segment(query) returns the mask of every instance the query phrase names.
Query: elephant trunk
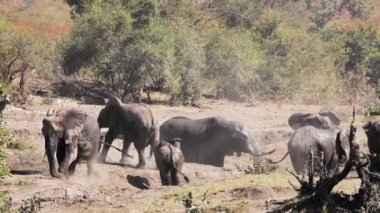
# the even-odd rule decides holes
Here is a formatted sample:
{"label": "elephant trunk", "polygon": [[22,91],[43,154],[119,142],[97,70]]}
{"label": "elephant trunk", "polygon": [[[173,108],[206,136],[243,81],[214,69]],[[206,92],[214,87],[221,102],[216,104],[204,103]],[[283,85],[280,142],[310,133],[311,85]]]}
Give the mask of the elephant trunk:
{"label": "elephant trunk", "polygon": [[45,139],[45,148],[48,160],[49,165],[50,173],[52,176],[53,177],[60,178],[61,176],[57,171],[55,164],[55,156],[54,158],[57,148],[57,143],[53,142],[48,138],[49,139]]}
{"label": "elephant trunk", "polygon": [[251,146],[249,148],[249,152],[252,156],[256,158],[256,157],[260,157],[266,155],[273,154],[271,153],[275,152],[275,149],[268,151],[262,151],[262,148],[260,144],[251,136],[250,135],[251,141],[250,139],[251,143]]}
{"label": "elephant trunk", "polygon": [[261,146],[256,139],[254,139],[250,134],[249,137],[250,140],[248,141],[250,142],[249,144],[250,146],[248,148],[249,153],[254,156],[260,155],[260,154],[262,150]]}

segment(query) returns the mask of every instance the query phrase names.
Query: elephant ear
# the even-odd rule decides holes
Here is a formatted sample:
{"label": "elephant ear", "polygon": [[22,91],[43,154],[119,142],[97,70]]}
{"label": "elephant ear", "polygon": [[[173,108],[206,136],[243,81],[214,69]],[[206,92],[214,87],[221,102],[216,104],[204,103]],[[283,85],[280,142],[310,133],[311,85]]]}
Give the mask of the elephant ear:
{"label": "elephant ear", "polygon": [[374,121],[374,126],[377,133],[380,133],[380,123],[376,121],[375,123]]}
{"label": "elephant ear", "polygon": [[110,98],[106,104],[106,106],[115,106],[119,107],[122,106],[122,102],[119,98],[115,97],[111,97],[113,98]]}
{"label": "elephant ear", "polygon": [[338,116],[335,112],[331,111],[322,111],[318,114],[322,116],[328,117],[333,124],[337,126],[341,125],[340,124],[340,120]]}
{"label": "elephant ear", "polygon": [[65,136],[65,140],[66,144],[72,143],[72,142],[75,138],[79,138],[84,128],[85,123],[87,119],[87,114],[79,109],[72,108],[68,110],[66,110],[63,122],[65,129],[65,133],[64,131]]}
{"label": "elephant ear", "polygon": [[43,128],[51,128],[56,132],[63,132],[65,128],[63,122],[64,116],[63,118],[62,113],[59,113],[63,110],[51,113],[49,109],[44,119],[43,120]]}
{"label": "elephant ear", "polygon": [[345,163],[348,158],[350,154],[349,134],[349,133],[350,132],[345,129],[341,129],[337,134],[336,141],[336,150],[338,157],[339,164],[340,163]]}
{"label": "elephant ear", "polygon": [[168,142],[175,147],[180,148],[180,143],[181,145],[182,139],[180,138],[171,138],[173,139],[169,139]]}
{"label": "elephant ear", "polygon": [[313,115],[311,113],[299,112],[298,113],[294,113],[289,117],[288,122],[289,126],[294,130],[296,130],[301,127],[307,125],[307,120],[311,120]]}
{"label": "elephant ear", "polygon": [[288,120],[289,125],[295,130],[296,130],[301,127],[306,126],[312,126],[316,128],[323,129],[329,129],[337,126],[331,121],[329,117],[314,113],[305,113],[301,112],[299,113],[295,113],[290,116]]}
{"label": "elephant ear", "polygon": [[363,130],[367,133],[370,129],[372,125],[372,123],[373,122],[369,121],[362,126]]}

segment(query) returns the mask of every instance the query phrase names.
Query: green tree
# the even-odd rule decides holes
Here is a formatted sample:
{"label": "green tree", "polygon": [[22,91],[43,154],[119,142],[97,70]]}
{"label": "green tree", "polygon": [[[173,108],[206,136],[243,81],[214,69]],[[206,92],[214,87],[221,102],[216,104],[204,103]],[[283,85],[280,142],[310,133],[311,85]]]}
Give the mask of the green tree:
{"label": "green tree", "polygon": [[246,30],[231,29],[227,30],[221,30],[216,32],[210,39],[206,47],[206,71],[205,75],[208,81],[207,85],[216,93],[218,97],[225,97],[234,100],[240,100],[242,96],[248,94],[250,86],[251,80],[255,78],[256,71],[258,67],[263,61],[258,45],[251,39],[251,33]]}
{"label": "green tree", "polygon": [[29,32],[14,30],[8,22],[2,17],[0,17],[0,81],[4,83],[7,86],[11,84],[15,79],[19,79],[19,92],[24,99],[26,95],[25,90],[25,86],[28,74],[28,73],[34,69],[40,70],[49,68],[50,70],[54,69],[52,64],[58,59],[54,58],[43,57],[52,55],[50,51],[52,45],[45,45],[48,44],[52,44],[47,40],[39,37],[39,36]]}
{"label": "green tree", "polygon": [[337,56],[335,50],[331,47],[331,43],[326,43],[319,39],[319,34],[309,34],[300,30],[280,29],[272,39],[265,41],[261,46],[266,49],[266,63],[261,66],[258,71],[258,77],[255,90],[262,99],[276,100],[281,102],[302,103],[325,103],[333,100],[337,97],[341,82],[339,80],[339,66],[335,63]]}
{"label": "green tree", "polygon": [[323,0],[315,1],[305,0],[306,4],[306,8],[310,9],[313,12],[310,18],[315,25],[317,29],[321,29],[331,20],[341,14],[345,11],[348,11],[353,17],[364,18],[368,18],[372,13],[374,7],[371,3],[366,0]]}
{"label": "green tree", "polygon": [[345,65],[345,72],[352,72],[357,74],[361,73],[367,76],[369,82],[377,86],[379,82],[380,76],[380,67],[378,66],[380,61],[380,29],[374,26],[367,26],[351,31],[347,33],[347,39],[345,43],[345,49],[348,59]]}
{"label": "green tree", "polygon": [[184,18],[172,23],[174,25],[175,37],[175,53],[174,55],[175,59],[173,68],[168,76],[167,85],[172,94],[172,101],[176,103],[180,102],[184,104],[194,104],[201,96],[203,82],[202,75],[202,71],[204,70],[205,58],[203,47],[203,43],[198,33],[190,22]]}
{"label": "green tree", "polygon": [[120,96],[124,99],[128,99],[136,101],[140,101],[140,92],[145,84],[150,84],[156,80],[160,79],[172,64],[171,60],[173,52],[173,39],[170,28],[161,18],[159,12],[159,6],[157,1],[144,0],[146,1],[115,1],[109,2],[99,1],[95,1],[85,9],[81,16],[75,19],[75,27],[73,32],[70,37],[64,45],[63,56],[63,66],[65,74],[71,74],[76,73],[82,68],[89,68],[99,75]]}
{"label": "green tree", "polygon": [[9,167],[8,167],[5,154],[1,148],[0,149],[0,179],[4,178],[5,176],[9,175]]}

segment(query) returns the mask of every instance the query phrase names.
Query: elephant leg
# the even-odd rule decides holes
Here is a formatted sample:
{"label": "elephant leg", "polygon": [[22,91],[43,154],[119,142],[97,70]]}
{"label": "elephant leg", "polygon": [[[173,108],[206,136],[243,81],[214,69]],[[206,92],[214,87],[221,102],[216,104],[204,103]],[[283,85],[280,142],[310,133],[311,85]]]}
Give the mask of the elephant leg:
{"label": "elephant leg", "polygon": [[218,153],[201,153],[199,158],[199,163],[211,165],[218,167],[223,167],[224,165],[224,159],[225,155],[217,152]]}
{"label": "elephant leg", "polygon": [[163,186],[169,186],[171,184],[170,181],[171,183],[170,178],[170,173],[169,169],[165,168],[161,168],[163,169],[160,169],[160,174],[161,182]]}
{"label": "elephant leg", "polygon": [[178,185],[180,184],[180,180],[178,175],[178,171],[174,168],[171,168],[170,172],[171,178],[171,185]]}
{"label": "elephant leg", "polygon": [[[117,135],[117,134],[114,130],[110,129],[107,133],[105,137],[105,143],[110,144],[113,142]],[[108,153],[110,146],[105,144],[103,146],[99,160],[99,162],[105,163],[106,161],[106,157]]]}
{"label": "elephant leg", "polygon": [[[55,154],[54,151],[48,151],[46,152],[47,156],[49,165],[50,173],[53,176],[51,177],[61,178],[61,174],[58,173],[55,166],[55,157],[54,159]],[[46,144],[45,147],[46,145],[46,150],[48,150],[48,148]],[[54,150],[54,148],[51,149]]]}
{"label": "elephant leg", "polygon": [[62,166],[63,172],[65,177],[68,177],[69,175],[68,171],[68,167],[70,159],[70,154],[71,156],[70,149],[69,145],[67,145],[66,148],[66,152],[65,157],[62,162]]}
{"label": "elephant leg", "polygon": [[68,172],[70,176],[74,174],[76,166],[79,160],[79,158],[77,158],[69,165]]}
{"label": "elephant leg", "polygon": [[145,168],[146,163],[145,162],[144,152],[144,148],[138,147],[136,147],[136,149],[138,153],[139,162],[137,166],[136,167],[141,169]]}
{"label": "elephant leg", "polygon": [[71,160],[73,160],[72,163],[74,163],[73,167],[74,166],[75,168],[76,161],[75,164],[74,161],[80,160],[77,158],[74,159],[76,153],[78,149],[78,147],[76,147],[77,141],[72,141],[71,143],[66,145],[66,154],[64,159],[62,163],[63,165],[64,175],[65,177],[69,177],[69,165]]}
{"label": "elephant leg", "polygon": [[88,160],[87,163],[87,175],[88,177],[92,175],[93,173],[93,165],[94,161],[92,160]]}
{"label": "elephant leg", "polygon": [[61,141],[58,142],[57,152],[56,157],[57,155],[58,167],[59,165],[58,170],[58,172],[63,173],[64,170],[63,165],[63,161],[65,157],[66,153],[66,151],[65,142],[61,140]]}
{"label": "elephant leg", "polygon": [[219,154],[221,153],[215,155],[215,159],[213,159],[211,163],[215,163],[213,164],[218,167],[223,167],[224,165],[224,161],[225,155],[223,154]]}
{"label": "elephant leg", "polygon": [[[326,163],[326,167],[328,170],[328,175],[331,176],[332,176],[338,173],[339,172],[338,161],[338,156],[334,154],[332,154],[331,158],[330,156],[330,161]],[[328,157],[327,155],[326,158]]]}
{"label": "elephant leg", "polygon": [[145,168],[145,158],[144,151],[146,146],[146,142],[148,138],[146,138],[146,135],[139,133],[141,134],[136,134],[134,138],[131,138],[131,139],[134,143],[134,145],[138,154],[139,163],[138,164],[136,167],[139,168]]}
{"label": "elephant leg", "polygon": [[122,153],[122,156],[120,162],[122,163],[126,163],[127,161],[127,157],[128,159],[127,155],[123,154],[125,153],[129,153],[128,152],[131,142],[132,141],[127,138],[124,138],[123,145],[123,149],[122,149],[124,153]]}

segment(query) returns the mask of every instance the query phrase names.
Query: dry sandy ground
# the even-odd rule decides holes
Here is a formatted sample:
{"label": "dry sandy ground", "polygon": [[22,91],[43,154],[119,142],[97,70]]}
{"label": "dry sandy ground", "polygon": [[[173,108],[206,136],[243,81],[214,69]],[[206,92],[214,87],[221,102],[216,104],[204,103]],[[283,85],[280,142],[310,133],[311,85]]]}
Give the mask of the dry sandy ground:
{"label": "dry sandy ground", "polygon": [[[191,183],[176,187],[161,187],[159,179],[159,174],[155,167],[153,158],[148,160],[147,168],[142,170],[133,168],[137,163],[136,151],[130,148],[129,153],[135,156],[127,166],[104,164],[95,165],[96,176],[90,178],[86,176],[86,164],[80,164],[75,174],[68,180],[53,179],[49,174],[47,160],[43,159],[44,149],[44,143],[41,133],[42,119],[48,108],[69,107],[78,107],[96,117],[103,106],[81,105],[71,99],[56,99],[51,106],[43,104],[43,97],[32,97],[25,109],[7,107],[6,113],[8,117],[6,127],[23,136],[26,143],[30,143],[35,149],[24,151],[9,151],[11,167],[21,169],[36,169],[42,171],[42,174],[28,175],[15,175],[6,178],[0,182],[1,190],[7,190],[13,201],[14,211],[24,200],[35,196],[41,199],[42,212],[185,212],[182,204],[175,200],[175,192],[182,193],[185,189],[197,191],[203,189],[211,193],[206,200],[209,205],[215,204],[217,199],[222,203],[241,202],[244,207],[241,211],[250,212],[265,212],[265,201],[272,199],[280,200],[294,196],[295,192],[287,182],[293,178],[284,170],[291,167],[289,158],[282,162],[279,169],[274,174],[246,175],[237,168],[245,168],[251,163],[247,154],[239,158],[235,156],[229,156],[226,160],[226,168],[220,168],[196,164],[185,164],[183,171],[192,179]],[[248,106],[244,104],[222,101],[205,100],[200,108],[184,107],[172,107],[164,105],[150,105],[160,123],[174,116],[186,116],[194,118],[201,118],[211,116],[223,116],[230,119],[243,122],[250,127],[252,131],[262,144],[265,151],[274,147],[277,151],[269,157],[278,161],[286,152],[286,144],[292,132],[287,123],[287,119],[292,113],[300,111],[319,112],[323,106],[305,106],[262,104],[255,106]],[[149,181],[152,189],[142,190],[128,183],[127,179],[127,175],[146,177]],[[347,106],[329,108],[333,109],[341,116],[344,126],[348,126],[351,119],[351,107]],[[350,179],[339,185],[338,190],[355,191],[359,186],[358,179]],[[109,162],[118,162],[121,154],[111,148],[108,159]],[[366,136],[359,127],[358,137],[362,144]],[[221,186],[225,184],[242,184],[243,188],[231,186]],[[210,211],[227,211],[222,208],[215,208]],[[113,144],[121,147],[121,141],[117,141]],[[358,128],[363,120],[358,118]]]}

